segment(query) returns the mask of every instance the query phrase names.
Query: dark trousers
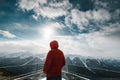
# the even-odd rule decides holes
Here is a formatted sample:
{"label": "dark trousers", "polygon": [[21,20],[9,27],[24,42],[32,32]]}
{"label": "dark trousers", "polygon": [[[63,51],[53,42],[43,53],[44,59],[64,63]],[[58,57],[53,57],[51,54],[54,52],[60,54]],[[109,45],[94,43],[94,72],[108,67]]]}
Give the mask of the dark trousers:
{"label": "dark trousers", "polygon": [[46,79],[48,80],[62,80],[62,77],[60,76],[56,76],[58,77],[52,77]]}

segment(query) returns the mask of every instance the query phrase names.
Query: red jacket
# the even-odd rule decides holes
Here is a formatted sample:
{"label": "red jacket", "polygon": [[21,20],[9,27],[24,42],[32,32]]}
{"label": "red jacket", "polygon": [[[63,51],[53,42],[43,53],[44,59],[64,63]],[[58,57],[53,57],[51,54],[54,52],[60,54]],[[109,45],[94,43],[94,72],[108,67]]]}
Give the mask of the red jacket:
{"label": "red jacket", "polygon": [[48,52],[46,60],[44,65],[44,69],[43,70],[47,77],[55,77],[61,75],[62,68],[65,64],[65,58],[63,52],[59,49],[58,48],[58,42],[56,41],[52,41],[50,44],[51,50]]}

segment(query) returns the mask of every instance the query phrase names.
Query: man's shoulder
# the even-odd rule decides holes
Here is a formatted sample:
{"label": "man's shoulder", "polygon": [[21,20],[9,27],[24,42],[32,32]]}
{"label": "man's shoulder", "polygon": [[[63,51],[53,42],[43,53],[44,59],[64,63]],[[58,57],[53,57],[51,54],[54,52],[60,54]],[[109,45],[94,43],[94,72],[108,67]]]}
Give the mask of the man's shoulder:
{"label": "man's shoulder", "polygon": [[52,49],[48,52],[51,53],[58,51],[62,53],[63,53],[63,51],[59,49]]}
{"label": "man's shoulder", "polygon": [[60,52],[64,52],[62,50],[58,49]]}

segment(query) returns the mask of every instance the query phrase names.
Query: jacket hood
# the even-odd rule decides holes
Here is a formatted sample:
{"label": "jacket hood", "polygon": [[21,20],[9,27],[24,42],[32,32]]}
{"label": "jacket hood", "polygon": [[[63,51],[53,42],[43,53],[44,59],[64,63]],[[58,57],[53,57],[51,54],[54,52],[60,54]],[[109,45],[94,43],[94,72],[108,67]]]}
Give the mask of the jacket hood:
{"label": "jacket hood", "polygon": [[55,40],[53,41],[51,41],[50,44],[50,48],[53,49],[57,49],[59,46],[57,41]]}

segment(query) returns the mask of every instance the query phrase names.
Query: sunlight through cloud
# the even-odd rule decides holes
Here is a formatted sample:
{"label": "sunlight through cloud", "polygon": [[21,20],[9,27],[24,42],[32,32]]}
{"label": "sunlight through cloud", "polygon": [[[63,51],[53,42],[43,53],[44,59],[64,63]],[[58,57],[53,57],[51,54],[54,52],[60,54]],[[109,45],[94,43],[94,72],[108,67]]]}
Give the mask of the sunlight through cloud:
{"label": "sunlight through cloud", "polygon": [[48,39],[53,36],[55,36],[55,30],[53,28],[49,27],[44,27],[42,31],[43,31],[42,34],[43,37]]}

